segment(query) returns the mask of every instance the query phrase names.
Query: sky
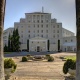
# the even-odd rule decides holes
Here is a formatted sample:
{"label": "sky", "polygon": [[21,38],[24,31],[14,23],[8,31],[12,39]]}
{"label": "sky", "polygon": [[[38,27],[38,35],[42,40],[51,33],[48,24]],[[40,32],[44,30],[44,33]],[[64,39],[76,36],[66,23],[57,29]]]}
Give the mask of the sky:
{"label": "sky", "polygon": [[4,25],[4,30],[10,27],[14,27],[14,22],[19,22],[20,18],[25,18],[25,13],[36,12],[41,12],[42,10],[42,5],[44,8],[44,12],[51,13],[52,17],[51,15],[52,18],[56,18],[58,22],[61,22],[62,23],[62,27],[63,27],[75,33],[76,33],[76,20],[75,5],[75,0],[5,0],[7,1],[6,4],[5,20]]}

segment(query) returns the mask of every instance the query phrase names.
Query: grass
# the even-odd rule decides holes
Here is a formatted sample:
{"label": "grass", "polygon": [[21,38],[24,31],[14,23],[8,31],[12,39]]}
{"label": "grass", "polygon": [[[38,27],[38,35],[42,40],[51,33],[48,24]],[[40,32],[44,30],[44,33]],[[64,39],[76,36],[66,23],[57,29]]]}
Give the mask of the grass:
{"label": "grass", "polygon": [[76,56],[68,56],[64,57],[66,60],[69,59],[76,60]]}

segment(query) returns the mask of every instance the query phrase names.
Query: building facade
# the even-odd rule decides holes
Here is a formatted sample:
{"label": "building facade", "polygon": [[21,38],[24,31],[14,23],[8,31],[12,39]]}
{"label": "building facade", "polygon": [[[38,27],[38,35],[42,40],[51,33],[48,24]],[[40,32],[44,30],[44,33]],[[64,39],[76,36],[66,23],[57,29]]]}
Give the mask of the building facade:
{"label": "building facade", "polygon": [[[68,39],[69,36],[71,39],[75,39],[71,37],[74,36],[74,33],[70,31],[65,29],[62,27],[62,23],[58,22],[57,23],[57,19],[51,17],[51,13],[37,12],[33,12],[31,13],[25,13],[25,18],[21,18],[19,22],[14,22],[14,28],[9,28],[6,30],[4,30],[4,35],[3,40],[4,38],[4,44],[8,44],[8,40],[9,32],[12,36],[12,33],[11,33],[14,29],[18,29],[20,38],[21,46],[20,44],[20,48],[21,52],[22,50],[37,51],[58,51],[58,45],[60,45],[60,50],[66,51],[64,49],[64,47],[63,49],[65,43],[64,40]],[[58,40],[60,41],[58,44]]]}

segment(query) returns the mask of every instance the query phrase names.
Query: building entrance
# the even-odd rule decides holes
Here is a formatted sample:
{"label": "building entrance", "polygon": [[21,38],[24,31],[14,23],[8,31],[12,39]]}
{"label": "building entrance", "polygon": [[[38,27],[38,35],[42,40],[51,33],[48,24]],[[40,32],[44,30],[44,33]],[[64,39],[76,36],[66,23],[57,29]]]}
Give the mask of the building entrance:
{"label": "building entrance", "polygon": [[37,46],[37,52],[40,52],[40,46]]}

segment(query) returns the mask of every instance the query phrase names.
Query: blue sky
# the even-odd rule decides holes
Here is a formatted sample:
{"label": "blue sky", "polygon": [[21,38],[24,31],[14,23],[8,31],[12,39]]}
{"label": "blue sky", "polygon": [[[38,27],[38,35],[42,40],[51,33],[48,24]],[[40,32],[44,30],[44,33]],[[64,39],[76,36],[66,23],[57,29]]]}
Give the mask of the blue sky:
{"label": "blue sky", "polygon": [[14,26],[14,22],[18,22],[20,18],[24,18],[25,17],[25,13],[40,11],[42,10],[42,5],[44,8],[44,12],[52,13],[52,18],[56,18],[58,22],[62,22],[64,28],[69,29],[67,30],[71,30],[71,31],[76,33],[76,23],[75,18],[76,20],[75,16],[76,18],[75,13],[75,0],[5,0],[7,1],[6,6],[5,21],[4,25],[4,29],[6,29],[10,27],[13,27]]}

